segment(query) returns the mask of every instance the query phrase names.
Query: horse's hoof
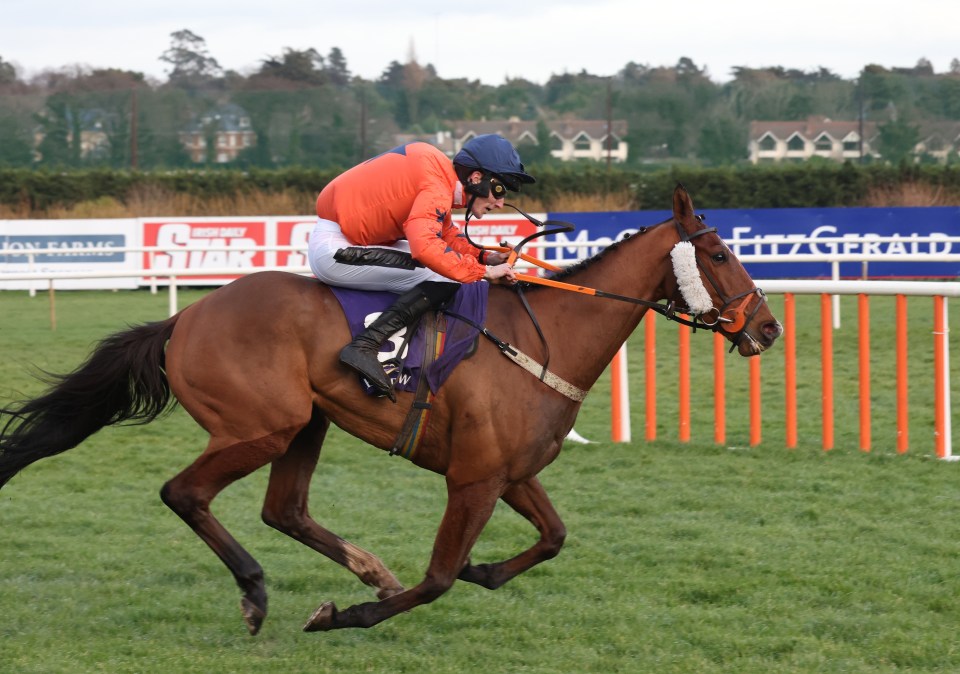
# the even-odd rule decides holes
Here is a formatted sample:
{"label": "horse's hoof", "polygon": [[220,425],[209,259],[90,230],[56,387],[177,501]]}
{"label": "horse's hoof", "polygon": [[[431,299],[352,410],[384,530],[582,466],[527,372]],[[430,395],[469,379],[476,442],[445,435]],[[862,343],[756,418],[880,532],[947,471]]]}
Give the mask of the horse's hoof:
{"label": "horse's hoof", "polygon": [[254,604],[248,598],[244,597],[241,600],[241,609],[245,623],[251,635],[256,635],[259,631],[265,618],[265,612]]}
{"label": "horse's hoof", "polygon": [[333,602],[325,602],[314,612],[303,627],[303,631],[307,632],[318,631],[326,631],[334,628],[334,620],[337,614],[337,610]]}

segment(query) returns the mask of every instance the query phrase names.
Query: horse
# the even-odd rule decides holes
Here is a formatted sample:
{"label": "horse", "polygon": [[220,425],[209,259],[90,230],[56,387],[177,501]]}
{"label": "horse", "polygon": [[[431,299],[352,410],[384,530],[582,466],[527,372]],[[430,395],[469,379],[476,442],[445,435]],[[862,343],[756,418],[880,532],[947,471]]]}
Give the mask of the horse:
{"label": "horse", "polygon": [[[215,552],[241,588],[241,615],[251,636],[259,632],[268,611],[263,569],[211,513],[211,502],[226,486],[269,464],[270,472],[261,514],[263,522],[347,568],[374,591],[377,599],[341,609],[324,601],[303,626],[305,632],[371,626],[443,596],[457,579],[493,589],[561,552],[566,530],[537,475],[558,456],[586,393],[650,309],[696,326],[721,331],[743,357],[758,356],[783,333],[758,288],[724,241],[696,215],[688,191],[680,184],[674,190],[672,219],[645,228],[554,277],[555,285],[598,290],[594,295],[523,283],[525,290],[496,284],[489,287],[484,340],[455,369],[433,398],[429,422],[410,461],[445,478],[447,499],[423,580],[406,589],[378,557],[325,529],[308,511],[308,491],[330,423],[376,448],[390,449],[414,400],[414,393],[398,393],[397,403],[364,394],[354,373],[338,362],[339,349],[351,339],[343,311],[329,288],[313,278],[280,271],[261,271],[232,281],[166,320],[135,325],[104,338],[72,373],[53,377],[42,395],[0,409],[7,418],[0,435],[0,488],[29,463],[67,451],[107,425],[149,423],[179,403],[210,436],[199,458],[161,486],[160,498]],[[534,525],[539,536],[531,547],[502,562],[474,563],[469,555],[500,499]],[[681,244],[692,247],[693,275],[706,304],[691,315],[678,313],[690,303],[670,255]],[[547,362],[521,369],[503,355],[529,351]]]}

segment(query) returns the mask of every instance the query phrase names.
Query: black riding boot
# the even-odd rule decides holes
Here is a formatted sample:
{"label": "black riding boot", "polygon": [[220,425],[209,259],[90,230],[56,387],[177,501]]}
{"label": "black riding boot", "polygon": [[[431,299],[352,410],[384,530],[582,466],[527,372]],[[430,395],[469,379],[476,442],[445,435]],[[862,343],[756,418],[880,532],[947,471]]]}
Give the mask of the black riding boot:
{"label": "black riding boot", "polygon": [[381,345],[393,334],[403,328],[412,326],[423,314],[433,306],[438,305],[454,293],[458,284],[448,283],[424,282],[404,293],[363,332],[355,337],[352,342],[342,349],[339,356],[341,362],[359,373],[377,389],[396,403],[396,398],[391,381],[386,375],[378,358]]}

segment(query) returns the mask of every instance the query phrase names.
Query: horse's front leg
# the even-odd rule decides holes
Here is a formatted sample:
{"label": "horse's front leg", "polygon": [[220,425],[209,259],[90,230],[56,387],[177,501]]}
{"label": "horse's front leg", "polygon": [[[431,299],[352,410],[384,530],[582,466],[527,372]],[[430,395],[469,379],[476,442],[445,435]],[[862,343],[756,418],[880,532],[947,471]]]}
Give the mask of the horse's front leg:
{"label": "horse's front leg", "polygon": [[526,481],[511,485],[502,496],[504,501],[533,524],[540,533],[540,538],[535,545],[511,559],[496,563],[465,566],[459,575],[460,579],[480,585],[489,589],[496,589],[509,580],[537,564],[552,558],[558,554],[564,543],[566,532],[564,525],[537,477],[533,477]]}
{"label": "horse's front leg", "polygon": [[502,480],[494,478],[465,485],[454,484],[447,478],[448,500],[444,516],[437,534],[429,566],[424,579],[416,586],[380,601],[357,604],[339,612],[332,601],[323,604],[310,618],[304,626],[304,631],[318,631],[349,627],[371,627],[397,614],[434,600],[446,592],[454,583],[481,531],[491,516],[502,489]]}

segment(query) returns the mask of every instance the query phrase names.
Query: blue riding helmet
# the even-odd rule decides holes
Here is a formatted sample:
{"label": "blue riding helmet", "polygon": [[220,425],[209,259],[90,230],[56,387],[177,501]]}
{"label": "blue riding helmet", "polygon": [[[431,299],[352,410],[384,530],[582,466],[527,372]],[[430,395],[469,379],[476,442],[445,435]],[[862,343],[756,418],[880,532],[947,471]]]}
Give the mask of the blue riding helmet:
{"label": "blue riding helmet", "polygon": [[535,178],[526,173],[515,148],[508,140],[496,134],[485,134],[471,138],[454,157],[453,164],[470,169],[476,169],[490,174],[501,182],[511,191],[519,191],[521,184],[535,183]]}

